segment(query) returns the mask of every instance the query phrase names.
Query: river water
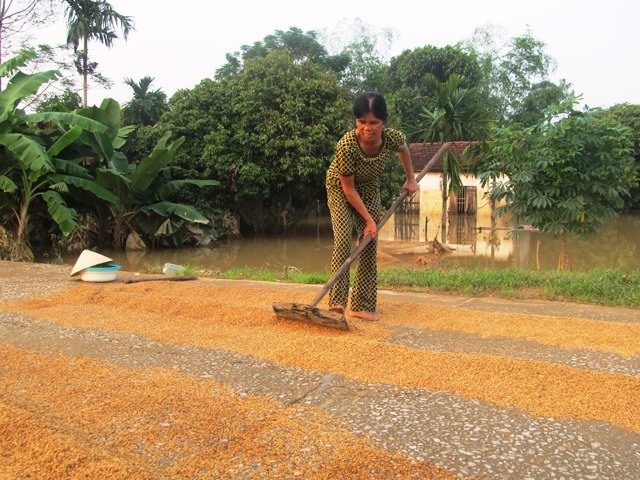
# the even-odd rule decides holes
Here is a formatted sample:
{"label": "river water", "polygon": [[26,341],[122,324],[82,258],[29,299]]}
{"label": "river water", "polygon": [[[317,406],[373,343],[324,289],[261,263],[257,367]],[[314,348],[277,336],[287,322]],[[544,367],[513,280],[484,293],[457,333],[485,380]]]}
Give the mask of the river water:
{"label": "river water", "polygon": [[[283,237],[251,237],[221,242],[213,246],[198,248],[128,251],[124,252],[103,250],[98,252],[111,258],[126,270],[133,271],[160,267],[165,263],[222,271],[237,267],[263,268],[276,272],[284,272],[293,268],[303,272],[328,273],[332,246],[332,235],[323,219],[316,228],[308,228],[305,233]],[[463,236],[465,240],[459,245],[453,236],[457,233],[455,227],[450,231],[447,244],[454,249],[450,254],[434,255],[429,253],[429,246],[423,243],[398,241],[379,241],[379,267],[384,268],[414,266],[480,268],[501,269],[510,267],[534,270],[551,270],[557,268],[561,243],[550,235],[528,231],[522,232],[515,238],[506,230],[491,231],[472,229]],[[568,240],[569,259],[572,269],[576,271],[612,267],[627,271],[640,269],[640,215],[625,215],[607,222],[598,233],[585,241],[571,235]],[[50,262],[74,265],[77,255],[50,260]]]}

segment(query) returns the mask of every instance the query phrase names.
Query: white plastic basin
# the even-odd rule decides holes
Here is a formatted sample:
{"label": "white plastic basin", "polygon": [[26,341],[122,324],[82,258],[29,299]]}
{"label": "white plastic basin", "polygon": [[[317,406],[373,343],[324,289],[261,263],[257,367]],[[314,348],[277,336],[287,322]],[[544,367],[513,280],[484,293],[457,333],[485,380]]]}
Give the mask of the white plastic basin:
{"label": "white plastic basin", "polygon": [[82,281],[91,282],[108,282],[116,280],[116,272],[120,270],[121,266],[116,264],[108,264],[106,265],[98,266],[86,268],[80,273],[80,277]]}

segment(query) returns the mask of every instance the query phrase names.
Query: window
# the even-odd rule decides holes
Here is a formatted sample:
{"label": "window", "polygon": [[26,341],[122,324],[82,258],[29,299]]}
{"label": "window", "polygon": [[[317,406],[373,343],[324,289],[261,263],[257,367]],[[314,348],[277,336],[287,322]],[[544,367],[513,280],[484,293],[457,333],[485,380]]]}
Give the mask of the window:
{"label": "window", "polygon": [[395,239],[405,241],[419,241],[419,195],[415,195],[414,198],[405,198],[398,208],[394,215],[395,231]]}

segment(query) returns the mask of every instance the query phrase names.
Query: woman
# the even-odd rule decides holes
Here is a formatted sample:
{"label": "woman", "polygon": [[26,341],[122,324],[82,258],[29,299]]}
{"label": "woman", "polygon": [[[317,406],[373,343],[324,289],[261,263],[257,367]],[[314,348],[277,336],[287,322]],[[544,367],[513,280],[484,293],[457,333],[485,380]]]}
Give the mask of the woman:
{"label": "woman", "polygon": [[[413,171],[411,159],[405,136],[402,132],[386,127],[388,113],[384,96],[374,92],[361,94],[354,102],[355,129],[348,132],[337,143],[334,158],[327,172],[326,186],[334,236],[334,247],[331,264],[333,275],[351,254],[352,234],[355,225],[359,242],[368,234],[373,238],[361,253],[355,275],[349,316],[369,321],[379,321],[379,316],[375,314],[377,299],[377,223],[383,215],[380,198],[380,178],[390,154],[397,153],[406,173],[406,180],[402,188],[411,195],[418,190]],[[337,281],[330,292],[329,302],[331,310],[344,313],[347,305],[349,290],[349,272],[347,271]]]}

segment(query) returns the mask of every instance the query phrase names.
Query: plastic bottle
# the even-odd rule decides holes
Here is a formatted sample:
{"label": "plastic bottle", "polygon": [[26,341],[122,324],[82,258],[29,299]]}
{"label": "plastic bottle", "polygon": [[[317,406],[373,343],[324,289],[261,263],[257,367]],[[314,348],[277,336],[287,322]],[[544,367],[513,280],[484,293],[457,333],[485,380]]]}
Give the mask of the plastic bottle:
{"label": "plastic bottle", "polygon": [[164,275],[174,275],[183,273],[184,269],[184,267],[180,265],[169,263],[165,263],[162,270]]}

